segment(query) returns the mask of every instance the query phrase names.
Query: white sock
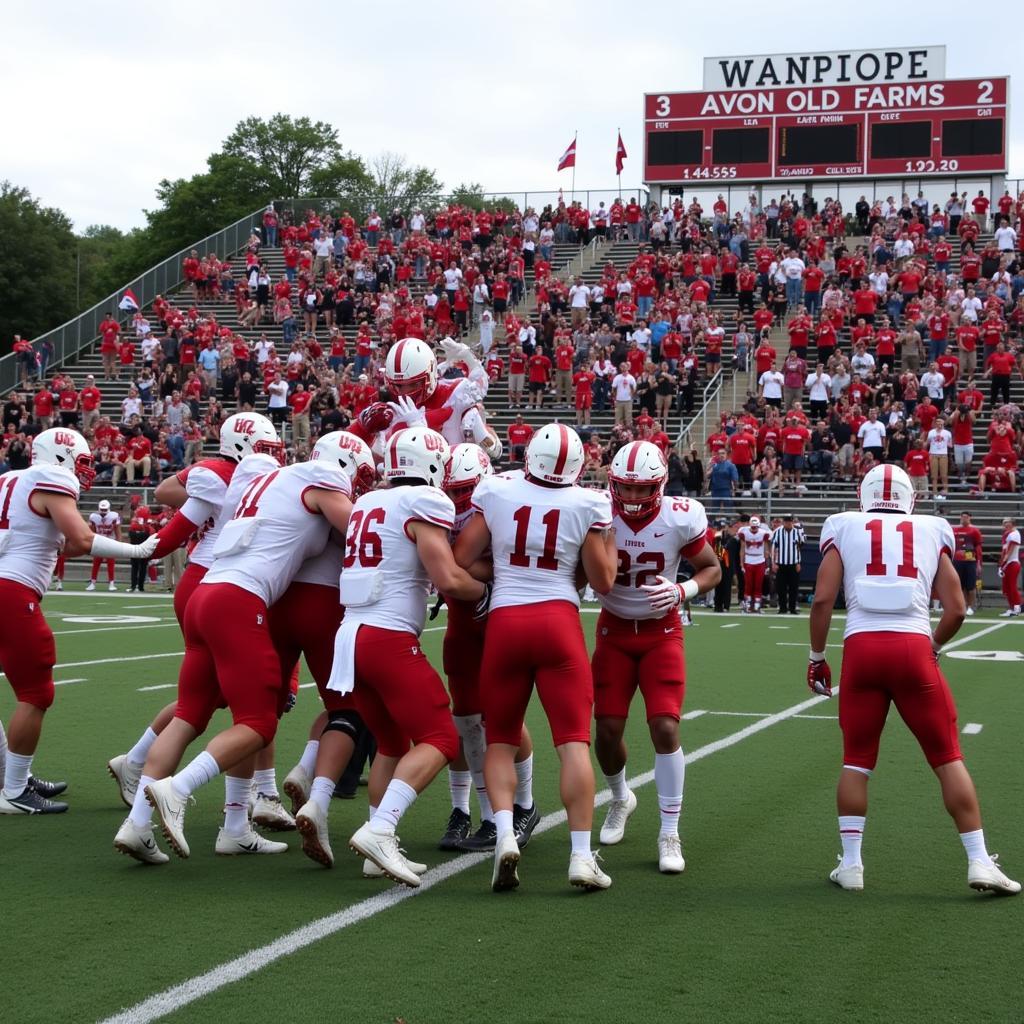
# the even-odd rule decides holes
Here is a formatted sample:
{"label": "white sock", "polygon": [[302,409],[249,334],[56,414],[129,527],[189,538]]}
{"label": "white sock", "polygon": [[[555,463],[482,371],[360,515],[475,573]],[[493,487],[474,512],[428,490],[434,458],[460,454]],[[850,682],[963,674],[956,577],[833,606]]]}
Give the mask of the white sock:
{"label": "white sock", "polygon": [[494,815],[490,801],[487,793],[485,780],[483,770],[472,773],[473,783],[479,805],[481,821],[494,821]]}
{"label": "white sock", "polygon": [[470,791],[472,780],[472,773],[464,770],[456,770],[449,768],[448,777],[452,808],[460,810],[468,815],[470,811],[469,807]]}
{"label": "white sock", "polygon": [[254,788],[256,793],[266,796],[275,797],[279,796],[276,780],[276,772],[274,768],[255,770],[253,777]]}
{"label": "white sock", "polygon": [[21,755],[8,750],[5,767],[4,786],[2,793],[3,797],[14,798],[22,795],[26,787],[34,755]]}
{"label": "white sock", "polygon": [[850,815],[846,816],[840,815],[838,821],[842,851],[841,867],[853,867],[862,866],[861,851],[866,818],[862,816]]}
{"label": "white sock", "polygon": [[406,783],[397,779],[393,779],[388,786],[379,806],[373,816],[370,823],[373,830],[379,832],[394,832],[402,816],[415,800],[417,795],[416,791]]}
{"label": "white sock", "polygon": [[196,789],[212,780],[220,773],[220,769],[215,759],[205,749],[172,778],[172,784],[175,791],[179,796],[184,797],[190,796]]}
{"label": "white sock", "polygon": [[2,789],[4,783],[5,771],[6,757],[8,749],[6,737],[2,721],[0,721],[0,789]]}
{"label": "white sock", "polygon": [[253,781],[249,778],[241,778],[225,775],[224,831],[230,835],[238,837],[246,835],[250,828],[248,817],[249,798]]}
{"label": "white sock", "polygon": [[369,804],[368,807],[368,816],[367,821],[371,822],[378,809],[376,805]]}
{"label": "white sock", "polygon": [[978,860],[988,864],[993,863],[986,847],[983,828],[974,831],[959,834],[969,861]]}
{"label": "white sock", "polygon": [[517,781],[514,803],[519,806],[528,809],[533,806],[532,782],[533,778],[533,753],[521,762],[515,762]]}
{"label": "white sock", "polygon": [[505,811],[494,811],[494,820],[496,828],[496,834],[499,841],[505,834],[514,832],[513,819],[513,811],[509,810]]}
{"label": "white sock", "polygon": [[336,786],[336,782],[328,777],[324,776],[318,776],[313,781],[310,792],[310,800],[316,804],[320,810],[326,814],[328,812],[330,803]]}
{"label": "white sock", "polygon": [[128,752],[126,756],[128,761],[134,765],[140,766],[144,765],[150,749],[157,738],[157,733],[155,733],[151,727],[147,727],[144,733],[132,748]]}
{"label": "white sock", "polygon": [[628,787],[626,784],[626,777],[625,766],[619,772],[613,775],[604,775],[611,792],[613,800],[626,800],[628,796]]}
{"label": "white sock", "polygon": [[303,769],[308,776],[314,776],[319,744],[319,740],[311,740],[306,743],[304,751],[299,761],[299,767]]}
{"label": "white sock", "polygon": [[145,796],[145,788],[156,780],[152,777],[145,775],[141,775],[129,817],[132,823],[139,829],[150,826],[152,818],[152,809]]}
{"label": "white sock", "polygon": [[679,819],[683,795],[685,772],[685,757],[681,747],[671,754],[655,754],[655,779],[661,820],[660,835],[678,835]]}
{"label": "white sock", "polygon": [[591,835],[590,831],[570,831],[571,847],[571,851],[573,855],[578,854],[587,857],[591,857]]}

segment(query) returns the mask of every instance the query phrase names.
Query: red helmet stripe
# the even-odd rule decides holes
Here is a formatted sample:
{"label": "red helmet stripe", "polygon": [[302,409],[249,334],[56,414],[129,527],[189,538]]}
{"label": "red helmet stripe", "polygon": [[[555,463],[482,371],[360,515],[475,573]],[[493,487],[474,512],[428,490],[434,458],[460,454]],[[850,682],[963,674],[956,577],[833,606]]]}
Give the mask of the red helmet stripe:
{"label": "red helmet stripe", "polygon": [[397,461],[398,457],[397,448],[400,431],[396,431],[390,441],[388,455],[389,462],[392,469],[397,468]]}
{"label": "red helmet stripe", "polygon": [[630,449],[627,461],[627,471],[631,472],[635,470],[635,466],[639,451],[639,443],[633,443],[630,447]]}
{"label": "red helmet stripe", "polygon": [[394,361],[395,371],[395,375],[399,377],[402,376],[402,355],[404,347],[407,343],[407,339],[400,340],[395,349]]}
{"label": "red helmet stripe", "polygon": [[554,469],[554,475],[561,475],[564,471],[569,452],[569,437],[567,429],[564,424],[557,424],[560,436],[559,451]]}
{"label": "red helmet stripe", "polygon": [[891,464],[885,464],[883,474],[883,488],[882,499],[888,501],[892,499],[892,484],[893,472]]}

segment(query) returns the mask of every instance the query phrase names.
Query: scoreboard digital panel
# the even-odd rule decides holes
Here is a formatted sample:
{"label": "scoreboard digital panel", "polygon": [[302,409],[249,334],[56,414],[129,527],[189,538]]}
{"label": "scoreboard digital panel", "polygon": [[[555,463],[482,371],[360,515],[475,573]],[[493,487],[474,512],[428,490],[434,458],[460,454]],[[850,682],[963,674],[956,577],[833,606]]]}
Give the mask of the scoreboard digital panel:
{"label": "scoreboard digital panel", "polygon": [[1008,78],[998,78],[816,87],[743,89],[712,92],[646,94],[645,99],[645,182],[666,184],[702,180],[762,181],[766,180],[1005,173],[1007,165],[1007,120]]}

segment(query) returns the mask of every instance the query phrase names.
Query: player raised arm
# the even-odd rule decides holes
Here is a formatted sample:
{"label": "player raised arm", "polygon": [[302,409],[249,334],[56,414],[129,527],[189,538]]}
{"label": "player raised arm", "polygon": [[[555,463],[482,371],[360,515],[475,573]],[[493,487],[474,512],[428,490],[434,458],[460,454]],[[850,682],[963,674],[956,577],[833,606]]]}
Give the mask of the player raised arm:
{"label": "player raised arm", "polygon": [[81,516],[74,497],[45,491],[38,491],[30,497],[30,505],[33,511],[40,515],[51,519],[65,537],[64,557],[73,558],[86,553],[98,558],[119,558],[126,559],[137,558],[150,559],[157,543],[155,534],[139,545],[128,544],[94,533],[90,526]]}

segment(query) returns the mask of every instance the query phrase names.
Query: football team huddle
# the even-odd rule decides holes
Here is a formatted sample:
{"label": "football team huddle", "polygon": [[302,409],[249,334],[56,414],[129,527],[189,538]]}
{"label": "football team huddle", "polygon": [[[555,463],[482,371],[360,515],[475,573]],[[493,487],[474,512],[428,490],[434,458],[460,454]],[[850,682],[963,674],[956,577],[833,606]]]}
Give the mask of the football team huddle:
{"label": "football team huddle", "polygon": [[[643,440],[624,445],[611,462],[608,491],[580,486],[584,449],[574,429],[554,422],[533,433],[522,470],[494,473],[502,449],[482,410],[487,377],[466,346],[447,344],[445,354],[466,376],[442,380],[432,348],[413,337],[391,347],[384,370],[391,401],[372,404],[348,430],[322,435],[307,462],[289,464],[273,423],[255,412],[234,414],[222,426],[219,457],[199,462],[160,483],[155,499],[178,510],[162,530],[136,545],[91,530],[76,506],[94,476],[90,447],[73,429],[48,429],[34,440],[31,467],[0,476],[0,664],[15,693],[16,709],[0,739],[0,814],[59,813],[65,785],[30,774],[45,714],[54,699],[55,640],[39,606],[58,556],[149,559],[188,546],[190,563],[174,594],[174,609],[186,642],[176,697],[108,767],[129,813],[114,837],[114,848],[148,866],[169,862],[154,835],[154,818],[173,853],[187,859],[186,810],[196,789],[225,774],[224,820],[214,847],[222,855],[277,854],[289,848],[254,829],[299,830],[306,855],[333,868],[327,813],[339,778],[368,735],[377,745],[368,779],[369,815],[347,844],[363,861],[363,874],[417,887],[427,866],[407,859],[398,834],[399,823],[418,796],[447,766],[452,808],[439,845],[446,850],[493,851],[492,890],[516,889],[521,855],[540,819],[532,794],[533,745],[523,719],[535,688],[549,722],[570,834],[568,882],[585,890],[607,889],[612,883],[590,841],[596,794],[590,742],[611,793],[599,840],[604,847],[620,842],[638,801],[626,782],[625,726],[632,698],[640,690],[652,743],[660,825],[656,843],[659,870],[678,875],[685,866],[679,831],[686,765],[678,731],[686,686],[681,605],[717,586],[721,572],[701,503],[664,494],[669,470],[660,448]],[[1021,891],[987,852],[978,802],[959,749],[955,707],[937,657],[965,619],[964,599],[952,563],[953,533],[942,518],[913,515],[913,485],[903,469],[884,464],[864,476],[859,510],[827,519],[811,620],[808,683],[814,694],[833,695],[825,643],[840,587],[847,608],[839,715],[844,749],[837,798],[842,856],[829,878],[842,889],[863,889],[861,850],[869,784],[890,702],[895,703],[935,772],[966,851],[970,887],[1009,895]],[[303,656],[323,701],[301,758],[284,779],[287,810],[277,790],[274,744],[280,718],[294,703]],[[444,682],[421,648],[430,594],[447,606],[443,653]],[[578,610],[588,586],[600,602],[593,656],[589,656]],[[232,721],[182,768],[184,753],[222,707]],[[933,630],[929,615],[933,593],[944,609]],[[469,800],[475,791],[480,823],[473,831]]]}

